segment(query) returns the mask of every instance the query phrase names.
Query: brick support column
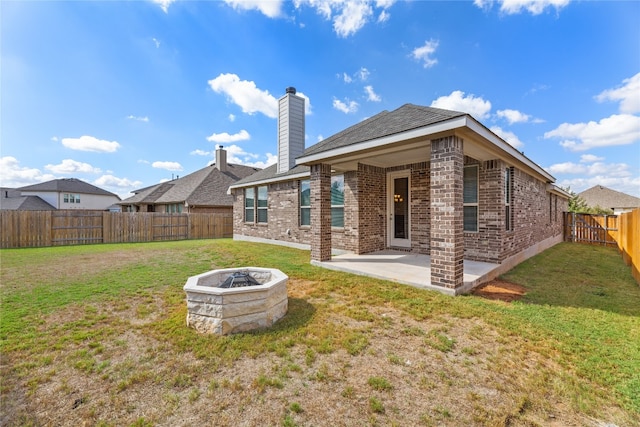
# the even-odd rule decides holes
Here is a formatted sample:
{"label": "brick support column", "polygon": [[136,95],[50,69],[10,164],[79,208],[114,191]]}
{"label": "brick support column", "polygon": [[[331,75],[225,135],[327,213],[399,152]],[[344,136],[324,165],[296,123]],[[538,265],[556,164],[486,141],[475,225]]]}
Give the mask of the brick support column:
{"label": "brick support column", "polygon": [[431,269],[431,284],[449,289],[453,291],[463,285],[463,264],[464,246],[463,223],[463,171],[464,165],[463,140],[455,135],[431,141],[431,168],[430,177],[431,191],[431,241],[430,247]]}
{"label": "brick support column", "polygon": [[331,259],[331,166],[326,164],[317,164],[311,166],[310,176],[311,216],[311,261],[327,261]]}

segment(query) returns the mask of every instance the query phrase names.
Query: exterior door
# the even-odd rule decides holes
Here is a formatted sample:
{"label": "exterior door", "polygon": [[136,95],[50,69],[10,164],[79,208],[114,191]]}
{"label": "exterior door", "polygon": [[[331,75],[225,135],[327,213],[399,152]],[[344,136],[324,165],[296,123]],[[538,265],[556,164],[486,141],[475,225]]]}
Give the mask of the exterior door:
{"label": "exterior door", "polygon": [[411,248],[410,231],[410,171],[406,170],[405,171],[391,172],[387,174],[387,187],[388,191],[387,202],[388,224],[387,234],[388,236],[388,245],[394,247]]}

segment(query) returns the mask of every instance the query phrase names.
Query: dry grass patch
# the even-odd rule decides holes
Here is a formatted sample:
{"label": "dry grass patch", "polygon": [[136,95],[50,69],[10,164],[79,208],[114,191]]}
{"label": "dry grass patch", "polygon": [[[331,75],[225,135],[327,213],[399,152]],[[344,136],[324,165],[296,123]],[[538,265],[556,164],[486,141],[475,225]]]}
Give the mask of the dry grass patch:
{"label": "dry grass patch", "polygon": [[[597,418],[625,427],[639,420],[635,413],[622,409],[607,386],[582,378],[558,348],[556,338],[541,336],[535,325],[512,323],[504,328],[501,317],[521,308],[517,305],[498,304],[471,297],[455,299],[394,284],[315,269],[303,258],[281,268],[289,274],[289,314],[269,330],[224,337],[200,335],[185,326],[186,311],[182,285],[194,268],[180,263],[194,260],[201,270],[216,262],[222,268],[236,256],[236,244],[230,245],[227,253],[200,243],[194,247],[181,243],[184,254],[172,258],[148,258],[161,272],[155,276],[147,270],[130,272],[130,264],[97,274],[91,280],[117,284],[113,277],[122,277],[122,289],[112,297],[105,291],[83,296],[81,303],[68,296],[49,302],[45,311],[14,295],[10,307],[29,306],[24,318],[13,317],[15,325],[2,333],[2,425],[112,426],[145,425],[170,426],[207,425],[227,426],[332,425],[472,425],[597,425]],[[273,251],[266,250],[262,259],[237,261],[247,265],[268,264]],[[60,287],[60,292],[81,292],[70,275],[68,288]],[[131,285],[149,276],[153,284]],[[299,253],[291,250],[285,256],[290,263]],[[247,256],[246,246],[240,245],[237,257]]]}

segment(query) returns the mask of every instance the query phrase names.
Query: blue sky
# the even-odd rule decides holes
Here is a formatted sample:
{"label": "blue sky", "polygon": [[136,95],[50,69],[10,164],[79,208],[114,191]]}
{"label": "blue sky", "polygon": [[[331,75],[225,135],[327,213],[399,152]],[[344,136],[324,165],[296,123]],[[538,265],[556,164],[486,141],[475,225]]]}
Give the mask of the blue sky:
{"label": "blue sky", "polygon": [[307,99],[306,147],[383,110],[394,110],[407,102],[468,112],[555,176],[558,184],[578,192],[599,184],[640,197],[640,1],[503,0],[449,1],[265,1],[23,1],[0,2],[1,37],[0,186],[17,187],[58,178],[76,177],[125,197],[132,190],[196,171],[211,162],[218,143],[227,149],[229,162],[266,167],[276,161],[276,102],[290,85]]}

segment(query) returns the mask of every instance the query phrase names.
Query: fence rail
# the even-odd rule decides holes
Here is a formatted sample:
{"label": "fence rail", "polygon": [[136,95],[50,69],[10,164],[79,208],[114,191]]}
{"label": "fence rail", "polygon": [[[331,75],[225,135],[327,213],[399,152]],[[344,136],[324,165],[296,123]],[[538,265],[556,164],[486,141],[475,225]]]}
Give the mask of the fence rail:
{"label": "fence rail", "polygon": [[177,214],[155,213],[133,213],[69,210],[45,211],[14,211],[2,210],[0,214],[0,248],[46,247],[51,246],[105,243],[148,242],[152,241],[196,239],[229,237],[233,236],[233,219],[231,213],[189,213]]}
{"label": "fence rail", "polygon": [[640,284],[640,209],[636,209],[631,212],[618,215],[593,215],[587,214],[565,213],[564,222],[564,241],[613,246],[617,246],[626,264],[631,266],[632,274],[636,281]]}

